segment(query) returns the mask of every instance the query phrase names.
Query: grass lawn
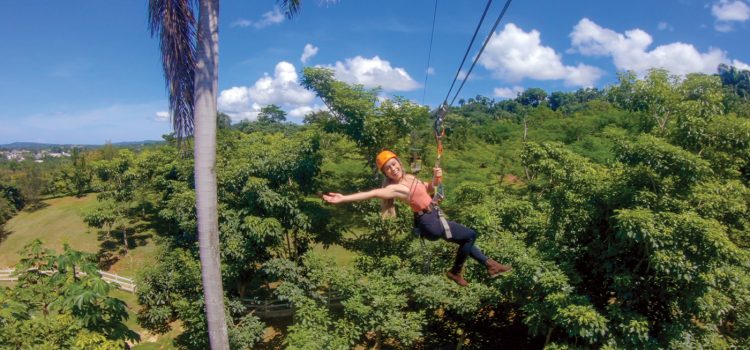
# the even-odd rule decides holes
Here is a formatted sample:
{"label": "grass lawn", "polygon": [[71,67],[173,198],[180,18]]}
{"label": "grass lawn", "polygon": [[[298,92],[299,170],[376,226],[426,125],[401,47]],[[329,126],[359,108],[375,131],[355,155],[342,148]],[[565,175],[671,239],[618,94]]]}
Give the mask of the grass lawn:
{"label": "grass lawn", "polygon": [[45,246],[53,249],[59,253],[63,250],[63,245],[67,243],[76,250],[95,253],[99,251],[99,244],[95,231],[88,228],[81,218],[81,212],[89,209],[97,203],[94,194],[82,198],[70,197],[57,198],[43,201],[44,207],[35,211],[31,212],[25,210],[19,213],[5,224],[5,229],[8,233],[7,238],[0,243],[0,267],[7,267],[14,266],[20,259],[18,252],[27,244],[36,239],[42,240]]}
{"label": "grass lawn", "polygon": [[0,242],[0,268],[15,266],[20,258],[18,252],[27,244],[36,239],[42,240],[45,247],[51,248],[60,253],[66,243],[76,250],[103,255],[108,255],[113,263],[109,266],[108,271],[126,277],[134,277],[137,271],[154,260],[156,247],[150,238],[154,234],[148,231],[132,234],[136,239],[132,240],[130,252],[127,256],[123,256],[120,251],[121,244],[118,237],[107,237],[97,229],[90,228],[83,222],[81,214],[95,206],[97,202],[96,195],[91,194],[81,198],[71,197],[56,198],[43,201],[43,207],[33,212],[24,210],[7,222],[4,227],[7,237]]}
{"label": "grass lawn", "polygon": [[356,255],[350,251],[338,245],[330,245],[327,249],[321,244],[315,244],[313,247],[313,251],[322,255],[332,258],[338,266],[350,266]]}

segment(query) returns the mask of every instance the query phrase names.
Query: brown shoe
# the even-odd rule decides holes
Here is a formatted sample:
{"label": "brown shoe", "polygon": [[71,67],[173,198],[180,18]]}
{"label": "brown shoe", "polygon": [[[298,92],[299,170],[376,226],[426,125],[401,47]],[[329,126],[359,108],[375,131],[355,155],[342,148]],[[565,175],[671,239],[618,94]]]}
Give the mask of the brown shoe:
{"label": "brown shoe", "polygon": [[459,285],[464,287],[468,286],[469,283],[465,280],[460,272],[458,273],[454,273],[450,271],[449,270],[446,274],[447,277],[452,280]]}
{"label": "brown shoe", "polygon": [[509,271],[512,270],[512,266],[506,265],[501,264],[490,258],[486,261],[487,271],[490,277],[493,278],[497,277],[501,274]]}

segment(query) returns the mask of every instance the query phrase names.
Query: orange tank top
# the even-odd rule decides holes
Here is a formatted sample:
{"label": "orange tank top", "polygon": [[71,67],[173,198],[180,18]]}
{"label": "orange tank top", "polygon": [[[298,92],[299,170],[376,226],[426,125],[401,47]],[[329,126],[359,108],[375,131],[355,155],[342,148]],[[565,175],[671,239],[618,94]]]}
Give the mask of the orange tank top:
{"label": "orange tank top", "polygon": [[412,182],[409,193],[408,199],[407,201],[413,212],[418,212],[427,209],[432,201],[432,197],[428,194],[427,189],[423,182],[415,178]]}

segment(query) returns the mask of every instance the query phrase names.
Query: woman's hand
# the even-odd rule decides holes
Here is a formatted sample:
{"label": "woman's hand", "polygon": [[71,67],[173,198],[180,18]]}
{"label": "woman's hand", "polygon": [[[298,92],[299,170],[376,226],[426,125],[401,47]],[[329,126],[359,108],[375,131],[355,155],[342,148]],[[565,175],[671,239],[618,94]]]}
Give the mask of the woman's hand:
{"label": "woman's hand", "polygon": [[436,187],[442,182],[442,178],[443,174],[442,173],[442,169],[439,167],[434,167],[433,170],[433,177],[431,185],[434,187]]}
{"label": "woman's hand", "polygon": [[322,196],[322,199],[326,202],[332,204],[337,204],[342,202],[343,196],[342,194],[338,193],[327,193]]}
{"label": "woman's hand", "polygon": [[439,167],[434,167],[433,170],[433,177],[436,178],[442,178],[442,169]]}

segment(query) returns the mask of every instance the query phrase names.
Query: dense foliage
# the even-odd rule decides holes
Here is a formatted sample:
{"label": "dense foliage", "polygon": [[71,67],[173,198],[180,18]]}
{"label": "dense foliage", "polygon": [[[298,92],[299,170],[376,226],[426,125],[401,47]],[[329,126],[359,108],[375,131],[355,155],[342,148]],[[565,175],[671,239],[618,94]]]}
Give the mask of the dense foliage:
{"label": "dense foliage", "polygon": [[[303,85],[317,93],[330,109],[307,116],[305,126],[284,126],[282,115],[271,105],[264,119],[221,131],[218,164],[223,268],[233,341],[248,348],[260,340],[261,321],[247,309],[251,299],[277,298],[294,304],[294,318],[281,339],[285,348],[432,348],[450,346],[469,348],[687,348],[736,348],[750,340],[750,279],[748,273],[750,122],[738,106],[748,106],[744,95],[737,91],[738,100],[726,96],[735,92],[718,76],[694,75],[678,78],[656,69],[643,78],[625,73],[618,84],[606,90],[583,89],[570,93],[551,93],[532,88],[515,99],[497,102],[481,96],[464,101],[448,113],[445,168],[448,197],[444,204],[450,216],[480,231],[479,244],[489,256],[514,265],[514,272],[493,281],[486,278],[483,267],[468,264],[469,288],[456,287],[441,275],[451,262],[453,245],[430,241],[424,247],[410,235],[410,211],[400,206],[397,219],[380,219],[375,202],[325,208],[312,195],[321,190],[358,191],[375,185],[370,157],[384,146],[406,155],[434,159],[426,110],[401,99],[378,101],[376,91],[339,82],[326,69],[312,68],[304,71]],[[205,322],[201,309],[200,278],[195,249],[191,159],[170,146],[136,156],[137,183],[148,184],[140,198],[152,198],[153,219],[161,223],[165,250],[160,262],[141,277],[141,324],[157,331],[166,331],[171,320],[181,319],[186,329],[177,344],[188,349],[205,347]],[[340,265],[310,248],[333,244],[343,247],[353,256],[352,264]]]}
{"label": "dense foliage", "polygon": [[[287,124],[283,111],[272,105],[264,107],[260,119],[228,126],[227,117],[219,118],[217,168],[222,269],[232,348],[252,348],[260,344],[267,320],[252,307],[263,300],[277,300],[293,304],[294,315],[280,332],[277,346],[290,349],[411,348],[572,348],[641,349],[740,348],[750,342],[750,115],[745,73],[725,66],[714,76],[696,74],[678,78],[658,69],[641,78],[626,72],[614,87],[554,93],[532,88],[509,100],[497,101],[481,96],[464,100],[447,113],[444,164],[447,199],[442,203],[450,218],[480,231],[478,245],[492,258],[515,267],[510,274],[489,280],[483,266],[467,263],[468,288],[458,287],[442,275],[452,262],[455,246],[441,241],[423,243],[411,236],[411,212],[400,204],[396,219],[381,219],[376,201],[334,207],[323,205],[316,195],[327,190],[348,193],[379,185],[371,157],[383,147],[401,153],[405,166],[421,157],[427,170],[435,156],[428,110],[403,99],[379,100],[378,91],[337,81],[325,68],[305,68],[301,83],[322,98],[329,110],[308,114],[303,125]],[[184,330],[175,343],[185,349],[206,349],[207,339],[196,237],[194,177],[191,154],[168,137],[168,144],[136,153],[121,149],[77,163],[88,190],[70,180],[69,192],[97,190],[101,205],[85,215],[88,224],[121,234],[126,251],[128,247],[125,221],[144,220],[156,228],[161,251],[156,262],[138,276],[139,324],[155,332],[168,332],[178,319]],[[322,248],[336,246],[348,257],[334,260]]]}
{"label": "dense foliage", "polygon": [[16,268],[17,283],[11,288],[0,288],[0,349],[127,349],[126,341],[139,340],[138,334],[128,328],[124,323],[128,316],[125,302],[108,295],[113,286],[101,279],[97,271],[94,257],[68,248],[60,255],[48,249],[43,249],[41,241],[36,240],[25,247],[20,264]]}

